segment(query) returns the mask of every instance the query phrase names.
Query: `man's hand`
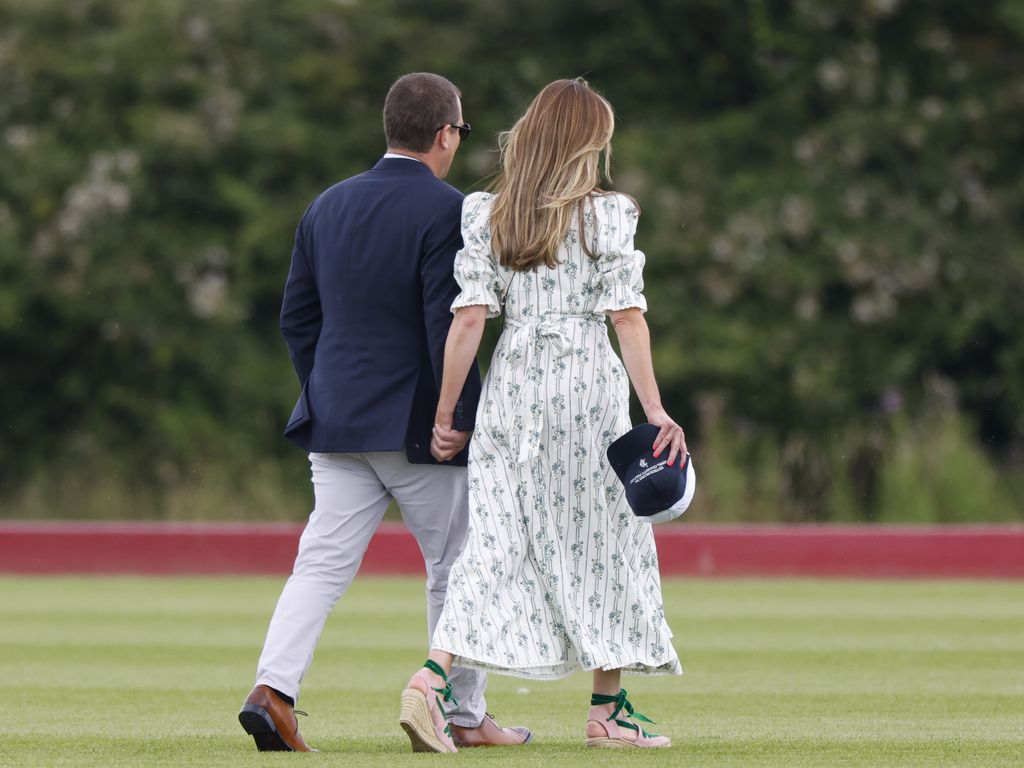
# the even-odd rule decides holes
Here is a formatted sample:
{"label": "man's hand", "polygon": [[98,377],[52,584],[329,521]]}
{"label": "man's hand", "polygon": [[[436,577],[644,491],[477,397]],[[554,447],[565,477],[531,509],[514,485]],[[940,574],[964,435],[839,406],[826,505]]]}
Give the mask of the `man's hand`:
{"label": "man's hand", "polygon": [[472,432],[464,432],[435,424],[432,434],[431,447],[431,453],[436,460],[442,462],[448,461],[465,448]]}

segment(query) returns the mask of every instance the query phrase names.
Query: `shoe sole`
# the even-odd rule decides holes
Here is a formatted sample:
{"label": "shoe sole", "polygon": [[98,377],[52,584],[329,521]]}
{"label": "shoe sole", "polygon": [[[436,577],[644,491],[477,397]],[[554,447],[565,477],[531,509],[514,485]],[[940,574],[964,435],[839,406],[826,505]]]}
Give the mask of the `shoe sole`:
{"label": "shoe sole", "polygon": [[453,738],[453,742],[457,749],[476,749],[493,747],[516,746],[524,746],[528,744],[532,741],[533,736],[532,732],[528,732],[521,742],[497,743],[475,744],[468,744],[463,742],[457,741]]}
{"label": "shoe sole", "polygon": [[416,690],[407,689],[402,692],[399,723],[409,737],[414,752],[448,753],[449,749],[438,739],[425,697]]}
{"label": "shoe sole", "polygon": [[605,737],[592,737],[586,739],[586,746],[590,748],[608,748],[612,749],[629,748],[666,748],[671,746],[671,742],[660,745],[649,745],[639,744],[635,741],[621,738]]}
{"label": "shoe sole", "polygon": [[238,716],[239,721],[246,733],[254,738],[258,751],[294,751],[281,737],[268,713],[264,708],[253,705],[244,705]]}

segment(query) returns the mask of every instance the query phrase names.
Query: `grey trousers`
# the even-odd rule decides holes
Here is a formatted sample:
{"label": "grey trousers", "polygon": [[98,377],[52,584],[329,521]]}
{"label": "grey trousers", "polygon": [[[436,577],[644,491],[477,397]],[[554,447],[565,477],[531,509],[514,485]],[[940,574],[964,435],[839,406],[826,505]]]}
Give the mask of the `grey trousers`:
{"label": "grey trousers", "polygon": [[[351,584],[368,545],[392,498],[398,502],[406,526],[417,540],[424,557],[427,575],[426,584],[428,636],[424,656],[443,607],[450,567],[465,545],[468,527],[468,496],[466,468],[461,467],[409,464],[403,452],[310,454],[315,504],[299,543],[293,570],[278,601],[258,665],[256,684],[268,685],[297,700],[302,682],[329,612]],[[454,667],[450,679],[458,706],[448,712],[448,720],[459,726],[476,727],[482,722],[487,707],[484,699],[485,673]]]}

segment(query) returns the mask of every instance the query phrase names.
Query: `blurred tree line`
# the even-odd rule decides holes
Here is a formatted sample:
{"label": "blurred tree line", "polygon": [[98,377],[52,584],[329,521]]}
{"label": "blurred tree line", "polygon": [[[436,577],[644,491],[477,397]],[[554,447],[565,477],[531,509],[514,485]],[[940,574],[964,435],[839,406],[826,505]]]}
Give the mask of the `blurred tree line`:
{"label": "blurred tree line", "polygon": [[384,149],[380,113],[387,87],[407,71],[439,71],[462,87],[465,118],[475,127],[448,180],[464,190],[482,187],[495,169],[497,132],[511,125],[537,90],[555,77],[585,75],[618,112],[612,185],[637,197],[643,209],[637,244],[648,253],[647,290],[657,370],[667,407],[686,427],[703,485],[693,517],[712,520],[1019,520],[1024,514],[1024,126],[1024,4],[1011,0],[585,0],[291,0],[0,0],[0,511],[2,515],[298,518],[306,513],[305,459],[279,435],[298,389],[276,326],[293,229],[304,207],[323,187],[372,165]]}

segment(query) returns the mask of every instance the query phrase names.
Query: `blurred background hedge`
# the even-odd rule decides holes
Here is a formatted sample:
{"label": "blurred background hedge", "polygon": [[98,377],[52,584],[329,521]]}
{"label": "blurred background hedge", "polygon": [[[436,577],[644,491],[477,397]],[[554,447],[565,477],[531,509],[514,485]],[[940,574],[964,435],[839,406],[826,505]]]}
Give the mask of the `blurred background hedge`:
{"label": "blurred background hedge", "polygon": [[279,435],[298,389],[276,323],[294,226],[308,202],[326,185],[369,167],[384,150],[380,110],[389,83],[406,71],[435,70],[459,84],[474,137],[462,148],[449,181],[465,190],[482,187],[495,168],[496,133],[512,124],[535,92],[553,78],[583,75],[612,101],[618,115],[613,186],[637,197],[643,209],[637,244],[648,253],[647,287],[657,369],[667,407],[686,427],[702,480],[692,519],[716,521],[1020,521],[1024,512],[1024,5],[1014,0],[482,0],[220,0],[0,0],[0,513],[3,517],[300,519],[310,507],[305,457]]}

